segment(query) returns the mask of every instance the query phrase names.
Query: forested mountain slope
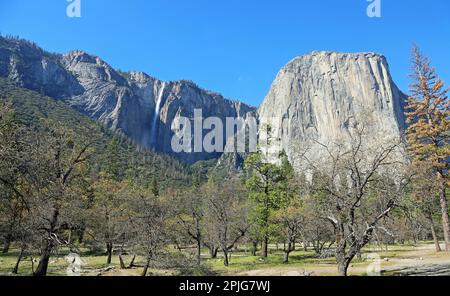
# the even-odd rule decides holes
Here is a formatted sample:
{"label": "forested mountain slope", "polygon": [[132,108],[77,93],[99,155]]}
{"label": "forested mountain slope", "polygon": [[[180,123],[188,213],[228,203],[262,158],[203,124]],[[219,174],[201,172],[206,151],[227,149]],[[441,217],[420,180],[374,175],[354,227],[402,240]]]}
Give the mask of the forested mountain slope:
{"label": "forested mountain slope", "polygon": [[77,112],[64,103],[30,90],[18,87],[6,79],[0,78],[0,101],[11,103],[19,121],[33,129],[37,129],[41,125],[46,122],[72,132],[77,142],[84,142],[93,141],[95,152],[91,160],[92,166],[100,166],[105,160],[103,154],[108,143],[115,139],[119,142],[117,155],[120,159],[122,178],[132,178],[146,183],[156,179],[161,187],[176,187],[190,184],[194,173],[188,166],[177,161],[168,156],[145,150],[139,151],[136,144],[121,134],[113,132],[99,123]]}

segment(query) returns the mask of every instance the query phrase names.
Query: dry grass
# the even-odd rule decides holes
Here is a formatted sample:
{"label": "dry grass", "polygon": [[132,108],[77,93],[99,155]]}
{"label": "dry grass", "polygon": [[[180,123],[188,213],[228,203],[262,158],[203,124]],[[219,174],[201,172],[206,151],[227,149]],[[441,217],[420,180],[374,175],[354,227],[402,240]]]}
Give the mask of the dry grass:
{"label": "dry grass", "polygon": [[[205,251],[204,265],[218,275],[278,276],[301,275],[329,276],[336,275],[336,267],[334,258],[321,259],[316,257],[312,251],[296,251],[291,254],[289,264],[282,264],[282,251],[276,251],[273,246],[270,256],[265,260],[259,257],[254,257],[242,250],[233,253],[228,267],[223,266],[222,258],[208,259]],[[437,254],[434,250],[434,245],[430,243],[423,243],[417,246],[405,245],[390,246],[387,250],[374,247],[366,248],[363,257],[367,257],[371,253],[377,254],[381,260],[380,266],[384,273],[388,275],[393,271],[408,267],[421,266],[429,264],[450,264],[450,253],[442,252]],[[81,255],[85,263],[83,275],[88,276],[99,275],[99,269],[107,267],[106,256],[85,253]],[[66,275],[68,263],[64,258],[68,251],[62,250],[59,254],[52,257],[49,266],[49,275],[58,276]],[[114,269],[100,274],[106,276],[138,276],[141,272],[141,268],[126,269],[120,270],[118,257],[114,256],[111,265]],[[7,254],[0,254],[0,275],[9,275],[16,261],[18,251],[14,249]],[[354,260],[349,269],[349,275],[366,275],[368,266],[373,263],[372,259],[360,261]],[[30,257],[25,257],[22,262],[19,269],[19,275],[31,275],[31,262]],[[166,276],[179,274],[178,270],[150,270],[149,274]],[[130,262],[132,256],[124,256],[126,263]],[[136,263],[143,263],[142,258],[137,258]],[[191,271],[198,276],[201,272]]]}

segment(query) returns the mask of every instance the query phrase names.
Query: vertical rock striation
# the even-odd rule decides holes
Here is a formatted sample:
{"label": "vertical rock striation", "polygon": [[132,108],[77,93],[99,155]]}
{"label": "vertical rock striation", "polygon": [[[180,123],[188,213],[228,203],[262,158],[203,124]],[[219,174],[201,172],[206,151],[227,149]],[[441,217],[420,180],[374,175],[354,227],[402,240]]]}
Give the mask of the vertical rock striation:
{"label": "vertical rock striation", "polygon": [[255,109],[240,102],[226,99],[219,94],[202,89],[190,81],[163,82],[142,72],[132,72],[124,73],[114,69],[100,58],[78,50],[61,55],[47,53],[33,43],[23,40],[0,37],[0,77],[8,78],[20,86],[38,91],[54,98],[63,100],[80,112],[131,138],[137,145],[172,155],[187,163],[219,157],[221,153],[174,153],[171,148],[171,140],[174,133],[172,123],[182,117],[193,119],[195,109],[202,109],[203,117],[217,116],[225,122],[225,117],[241,117]]}
{"label": "vertical rock striation", "polygon": [[281,69],[258,111],[262,127],[269,122],[272,128],[271,134],[273,140],[269,146],[276,146],[274,151],[284,150],[297,168],[301,167],[302,160],[300,156],[308,149],[310,158],[317,160],[324,156],[325,146],[337,143],[348,143],[352,134],[352,126],[357,123],[365,125],[365,132],[371,134],[371,142],[367,145],[377,145],[388,137],[400,137],[405,127],[403,112],[404,101],[406,97],[397,87],[391,78],[385,57],[372,53],[342,53],[317,51],[294,59]]}
{"label": "vertical rock striation", "polygon": [[[240,102],[226,99],[219,94],[202,89],[190,81],[163,82],[142,72],[121,72],[114,69],[100,58],[78,50],[63,55],[47,53],[31,42],[17,39],[0,37],[0,77],[5,77],[22,87],[38,91],[53,98],[63,100],[80,112],[103,123],[111,129],[122,132],[140,146],[168,154],[188,163],[219,157],[222,153],[176,153],[172,151],[171,140],[174,134],[172,123],[179,122],[182,116],[193,120],[195,109],[201,109],[204,117],[218,116],[225,123],[226,117],[243,118],[255,113],[255,109]],[[312,158],[320,159],[323,155],[325,145],[337,142],[347,143],[352,135],[352,127],[356,122],[363,123],[371,137],[370,145],[378,145],[384,138],[400,136],[405,126],[403,115],[403,104],[405,97],[392,80],[386,60],[383,56],[372,53],[342,53],[318,51],[294,59],[281,69],[257,113],[261,127],[267,124],[272,125],[270,149],[277,151],[284,150],[295,167],[301,168],[301,156],[305,149],[309,149]],[[224,166],[232,165],[239,166],[246,155],[242,154],[224,155],[219,165]],[[262,140],[264,133],[260,128],[259,135]],[[224,125],[224,143],[226,134]]]}

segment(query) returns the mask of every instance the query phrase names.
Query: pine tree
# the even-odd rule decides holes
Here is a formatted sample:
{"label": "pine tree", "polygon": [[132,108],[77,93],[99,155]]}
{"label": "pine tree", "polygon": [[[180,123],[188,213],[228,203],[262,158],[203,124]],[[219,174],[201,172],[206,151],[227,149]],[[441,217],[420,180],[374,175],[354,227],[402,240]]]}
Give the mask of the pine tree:
{"label": "pine tree", "polygon": [[153,194],[153,195],[155,198],[159,198],[160,194],[159,189],[159,185],[157,180],[156,177],[153,177],[152,179],[151,190]]}
{"label": "pine tree", "polygon": [[288,192],[288,186],[287,175],[292,171],[289,163],[283,160],[280,166],[275,164],[266,162],[260,149],[258,152],[250,154],[245,161],[244,167],[247,174],[247,178],[245,184],[248,191],[249,199],[255,204],[251,215],[256,227],[262,243],[262,257],[267,258],[268,254],[268,247],[269,239],[273,230],[270,221],[270,216],[284,204],[286,203]]}
{"label": "pine tree", "polygon": [[120,159],[119,142],[117,138],[112,138],[107,144],[104,152],[102,156],[103,157],[102,162],[102,172],[108,177],[116,181],[120,179],[121,166]]}
{"label": "pine tree", "polygon": [[407,102],[406,110],[407,122],[410,124],[407,130],[407,139],[411,154],[416,163],[426,163],[430,165],[438,180],[440,185],[439,194],[442,216],[443,229],[446,246],[446,250],[450,252],[450,229],[448,207],[446,195],[446,190],[448,186],[448,176],[450,149],[450,132],[449,128],[450,114],[450,104],[447,94],[449,90],[444,88],[444,83],[437,75],[428,58],[422,54],[418,47],[414,46],[412,53],[412,73],[410,76],[414,82],[410,85],[410,90],[411,94]]}

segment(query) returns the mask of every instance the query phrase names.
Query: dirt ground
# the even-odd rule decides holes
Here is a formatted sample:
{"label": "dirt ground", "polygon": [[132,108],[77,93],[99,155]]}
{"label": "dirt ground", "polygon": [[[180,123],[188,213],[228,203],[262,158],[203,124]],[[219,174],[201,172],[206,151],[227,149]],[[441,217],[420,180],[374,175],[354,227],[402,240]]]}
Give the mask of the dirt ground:
{"label": "dirt ground", "polygon": [[[450,252],[436,252],[433,244],[428,242],[417,245],[396,245],[381,249],[377,246],[370,246],[363,251],[363,260],[354,260],[349,268],[348,275],[363,276],[361,275],[406,276],[422,275],[430,276],[445,275],[450,276]],[[245,252],[234,254],[229,267],[224,268],[221,257],[210,261],[207,253],[204,254],[206,263],[216,275],[270,276],[336,276],[337,268],[334,258],[316,258],[311,250],[309,254],[299,250],[291,259],[289,265],[282,264],[282,253],[273,253],[268,262],[262,262],[260,258],[250,256]],[[82,276],[139,276],[143,268],[120,269],[117,256],[113,257],[113,265],[104,266],[105,256],[85,256],[86,263],[82,271]],[[51,261],[50,275],[65,275],[67,271],[67,263],[65,258],[60,256]],[[3,274],[9,274],[16,261],[16,253],[0,256],[0,268],[3,267]],[[167,276],[177,274],[175,270],[149,270],[149,275],[156,275]],[[29,274],[31,267],[30,263],[27,259],[21,265],[20,275]]]}
{"label": "dirt ground", "polygon": [[[363,275],[367,274],[369,266],[373,267],[369,271],[374,272],[374,275],[395,275],[399,276],[406,275],[450,275],[450,253],[446,252],[435,253],[434,245],[427,244],[417,246],[412,250],[402,251],[404,250],[395,250],[387,252],[380,252],[378,256],[379,260],[376,262],[370,254],[364,262],[352,264],[349,270],[349,275]],[[331,264],[317,264],[313,266],[303,267],[297,267],[283,266],[272,268],[266,268],[248,271],[240,273],[239,275],[256,276],[322,276],[335,275],[337,270],[336,266]]]}

